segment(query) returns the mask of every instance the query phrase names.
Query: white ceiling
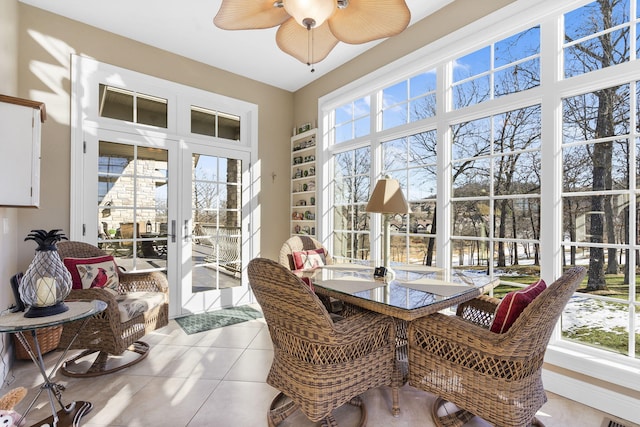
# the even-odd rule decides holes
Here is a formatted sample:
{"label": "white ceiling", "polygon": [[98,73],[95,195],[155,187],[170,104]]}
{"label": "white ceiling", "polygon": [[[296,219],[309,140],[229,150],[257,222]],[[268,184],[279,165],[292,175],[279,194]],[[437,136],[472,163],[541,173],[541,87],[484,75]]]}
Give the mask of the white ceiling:
{"label": "white ceiling", "polygon": [[[295,91],[376,45],[379,41],[358,45],[338,44],[325,60],[315,65],[315,72],[311,73],[309,67],[279,50],[275,41],[276,28],[260,30],[227,31],[216,28],[212,21],[221,4],[221,0],[66,0],[62,1],[40,0],[19,0],[22,2],[158,48],[286,90]],[[412,13],[411,25],[454,0],[405,0]]]}

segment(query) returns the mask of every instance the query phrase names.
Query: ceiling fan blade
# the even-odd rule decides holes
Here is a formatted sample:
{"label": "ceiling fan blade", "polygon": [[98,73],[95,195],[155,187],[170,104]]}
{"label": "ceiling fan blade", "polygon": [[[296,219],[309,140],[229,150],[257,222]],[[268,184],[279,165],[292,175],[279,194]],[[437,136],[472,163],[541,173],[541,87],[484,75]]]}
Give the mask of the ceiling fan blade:
{"label": "ceiling fan blade", "polygon": [[[326,22],[319,27],[308,30],[300,25],[292,18],[282,24],[279,28],[276,34],[276,40],[277,44],[281,50],[306,64],[314,64],[319,62],[326,58],[333,48],[337,45],[338,41],[331,32]],[[311,36],[312,46],[312,55],[309,51],[309,36]]]}
{"label": "ceiling fan blade", "polygon": [[338,9],[334,15],[328,19],[329,27],[336,38],[340,41],[352,44],[359,44],[396,35],[402,32],[408,26],[411,16],[410,12],[404,0],[349,0],[348,5],[345,9]]}
{"label": "ceiling fan blade", "polygon": [[222,0],[221,6],[214,19],[214,24],[221,29],[230,30],[261,29],[274,27],[286,21],[289,16],[283,7],[274,7],[274,0]]}

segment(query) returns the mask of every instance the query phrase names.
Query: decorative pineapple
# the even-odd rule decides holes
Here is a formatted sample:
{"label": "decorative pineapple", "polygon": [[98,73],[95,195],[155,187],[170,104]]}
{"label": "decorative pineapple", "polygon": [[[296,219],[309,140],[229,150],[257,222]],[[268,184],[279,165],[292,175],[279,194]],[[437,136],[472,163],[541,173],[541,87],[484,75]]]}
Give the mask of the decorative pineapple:
{"label": "decorative pineapple", "polygon": [[33,240],[38,244],[34,259],[24,274],[19,286],[19,293],[22,300],[29,310],[25,313],[25,317],[41,317],[61,313],[69,309],[63,302],[70,292],[72,283],[71,276],[58,255],[56,245],[60,240],[67,239],[59,229],[49,230],[32,230],[25,240]]}

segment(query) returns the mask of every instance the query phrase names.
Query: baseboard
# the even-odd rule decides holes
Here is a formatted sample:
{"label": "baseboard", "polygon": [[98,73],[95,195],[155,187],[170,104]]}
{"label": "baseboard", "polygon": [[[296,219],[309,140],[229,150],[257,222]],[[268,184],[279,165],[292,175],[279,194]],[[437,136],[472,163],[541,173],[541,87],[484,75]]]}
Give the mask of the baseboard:
{"label": "baseboard", "polygon": [[609,414],[614,417],[629,421],[635,424],[640,424],[640,401],[629,396],[619,393],[551,371],[543,369],[542,377],[545,390],[564,397]]}

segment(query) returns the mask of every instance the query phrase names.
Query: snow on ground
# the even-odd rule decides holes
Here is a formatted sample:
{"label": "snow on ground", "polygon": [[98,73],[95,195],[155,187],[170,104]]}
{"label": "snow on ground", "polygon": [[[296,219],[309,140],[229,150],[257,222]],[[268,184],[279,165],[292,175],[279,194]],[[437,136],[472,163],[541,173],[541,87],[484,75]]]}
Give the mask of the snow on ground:
{"label": "snow on ground", "polygon": [[628,311],[625,305],[596,300],[575,294],[571,299],[564,311],[562,318],[562,329],[568,331],[581,327],[597,327],[608,333],[620,333],[624,330],[628,331],[629,326]]}

